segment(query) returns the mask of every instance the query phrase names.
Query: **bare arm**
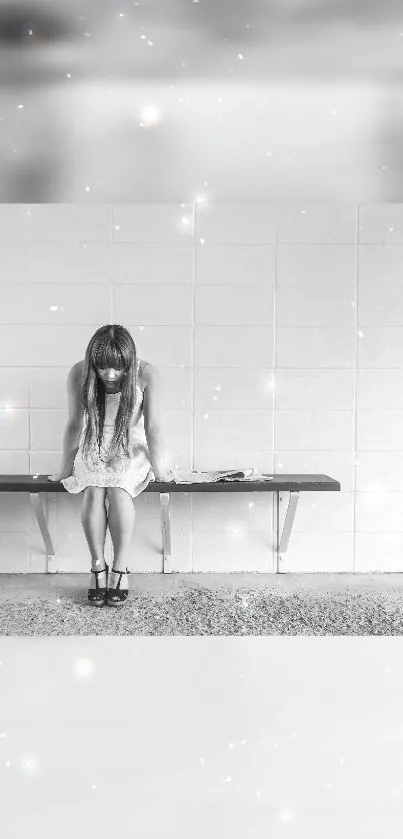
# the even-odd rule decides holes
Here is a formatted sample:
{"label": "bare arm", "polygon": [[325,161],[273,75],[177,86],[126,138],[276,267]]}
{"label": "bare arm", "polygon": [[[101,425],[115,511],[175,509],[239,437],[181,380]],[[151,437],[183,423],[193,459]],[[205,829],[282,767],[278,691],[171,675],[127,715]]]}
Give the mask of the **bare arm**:
{"label": "bare arm", "polygon": [[167,471],[170,467],[166,455],[162,429],[162,398],[163,390],[161,377],[159,371],[154,365],[148,364],[145,373],[145,382],[143,402],[144,424],[145,431],[150,457],[151,464],[156,480],[164,480],[167,476]]}
{"label": "bare arm", "polygon": [[67,425],[64,432],[63,441],[62,461],[59,472],[71,474],[73,468],[74,462],[79,446],[80,432],[75,428],[69,425]]}
{"label": "bare arm", "polygon": [[73,468],[75,456],[78,450],[82,425],[83,413],[80,396],[81,385],[80,366],[76,364],[69,370],[67,378],[68,418],[63,437],[63,448],[61,465],[56,475],[50,476],[53,480],[60,479],[60,476],[67,477],[71,474]]}

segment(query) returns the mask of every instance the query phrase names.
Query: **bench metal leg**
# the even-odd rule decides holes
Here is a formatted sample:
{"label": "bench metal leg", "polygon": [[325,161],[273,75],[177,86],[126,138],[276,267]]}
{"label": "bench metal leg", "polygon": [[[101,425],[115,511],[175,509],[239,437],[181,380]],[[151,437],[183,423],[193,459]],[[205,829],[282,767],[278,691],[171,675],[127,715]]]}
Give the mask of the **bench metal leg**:
{"label": "bench metal leg", "polygon": [[[30,497],[36,516],[45,546],[47,556],[55,556],[55,552],[51,537],[48,528],[43,506],[42,498],[39,493],[30,493]],[[48,561],[46,571],[48,572]]]}
{"label": "bench metal leg", "polygon": [[170,519],[170,493],[160,493],[161,516],[162,530],[163,556],[163,572],[166,573],[172,572],[171,559],[171,542]]}
{"label": "bench metal leg", "polygon": [[276,508],[277,516],[277,566],[276,570],[278,574],[279,572],[280,555],[286,551],[288,546],[296,511],[299,498],[299,491],[289,493],[289,499],[283,527],[281,534],[280,533],[280,506],[281,500],[279,491],[276,492],[277,500]]}

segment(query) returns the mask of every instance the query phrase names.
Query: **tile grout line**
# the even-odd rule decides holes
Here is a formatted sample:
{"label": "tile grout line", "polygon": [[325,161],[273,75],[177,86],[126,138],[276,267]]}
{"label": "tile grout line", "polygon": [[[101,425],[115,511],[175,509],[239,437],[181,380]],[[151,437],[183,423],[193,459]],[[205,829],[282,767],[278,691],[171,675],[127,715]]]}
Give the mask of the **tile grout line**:
{"label": "tile grout line", "polygon": [[[192,262],[192,319],[191,323],[192,329],[192,352],[191,367],[192,371],[191,382],[191,408],[192,412],[191,433],[191,468],[194,472],[194,435],[195,413],[195,320],[196,288],[195,276],[196,268],[196,250],[197,246],[196,235],[196,227],[198,223],[198,217],[196,213],[196,205],[192,204],[193,235]],[[194,559],[194,541],[193,537],[194,517],[194,494],[190,492],[190,571],[193,571]]]}
{"label": "tile grout line", "polygon": [[352,450],[353,458],[353,564],[352,573],[356,573],[356,474],[356,455],[357,433],[357,381],[358,373],[357,369],[358,353],[358,331],[359,279],[359,268],[360,262],[359,258],[360,252],[360,205],[357,204],[356,218],[357,222],[356,235],[356,260],[355,283],[355,317],[354,322],[355,326],[354,351],[353,399],[353,439],[352,443],[353,451]]}
{"label": "tile grout line", "polygon": [[[276,365],[277,355],[276,351],[277,337],[277,330],[276,326],[277,314],[277,294],[278,272],[278,205],[274,204],[274,284],[273,307],[273,334],[272,338],[273,346],[273,350],[272,373],[273,377],[272,400],[272,468],[274,474],[276,470],[275,437],[275,407]],[[277,569],[277,546],[279,538],[278,527],[279,529],[278,509],[280,502],[280,493],[275,493],[272,497],[272,573],[276,573]]]}

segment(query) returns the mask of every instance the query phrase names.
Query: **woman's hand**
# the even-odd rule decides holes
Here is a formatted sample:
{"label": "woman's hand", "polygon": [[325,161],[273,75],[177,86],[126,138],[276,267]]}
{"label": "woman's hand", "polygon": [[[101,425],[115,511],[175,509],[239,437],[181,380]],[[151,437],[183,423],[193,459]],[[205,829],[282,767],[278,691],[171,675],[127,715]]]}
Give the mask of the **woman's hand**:
{"label": "woman's hand", "polygon": [[171,482],[175,481],[175,473],[170,467],[166,467],[165,469],[156,473],[155,473],[153,469],[154,479],[157,482]]}
{"label": "woman's hand", "polygon": [[67,468],[51,475],[48,475],[48,480],[55,482],[59,482],[64,479],[70,477],[72,474],[73,469],[71,468]]}

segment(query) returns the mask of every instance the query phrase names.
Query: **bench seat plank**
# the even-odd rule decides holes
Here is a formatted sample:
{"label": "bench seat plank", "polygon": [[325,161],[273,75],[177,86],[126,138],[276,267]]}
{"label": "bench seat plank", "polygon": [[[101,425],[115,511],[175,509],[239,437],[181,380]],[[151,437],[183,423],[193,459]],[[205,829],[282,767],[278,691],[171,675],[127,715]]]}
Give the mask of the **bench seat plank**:
{"label": "bench seat plank", "polygon": [[[250,480],[240,481],[199,482],[195,483],[165,482],[153,481],[142,491],[146,492],[170,492],[223,492],[278,491],[282,492],[297,491],[340,491],[340,482],[327,475],[317,474],[282,474],[269,476],[273,479],[269,481]],[[52,482],[44,475],[33,476],[29,475],[0,475],[0,491],[15,492],[68,492],[60,482]]]}

